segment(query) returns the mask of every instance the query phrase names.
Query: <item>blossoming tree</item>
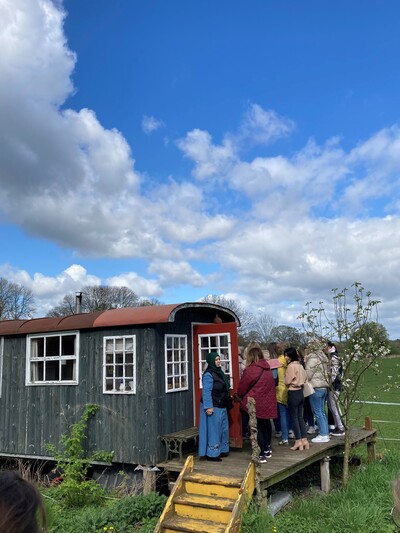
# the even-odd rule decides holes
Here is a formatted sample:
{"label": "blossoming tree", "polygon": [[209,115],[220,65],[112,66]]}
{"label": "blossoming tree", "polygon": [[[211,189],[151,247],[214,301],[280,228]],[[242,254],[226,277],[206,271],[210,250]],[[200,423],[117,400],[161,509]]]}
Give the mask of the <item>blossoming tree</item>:
{"label": "blossoming tree", "polygon": [[[333,294],[332,301],[327,304],[320,302],[316,307],[310,302],[306,304],[306,310],[297,318],[301,320],[307,336],[313,338],[334,340],[340,347],[340,355],[343,367],[342,388],[338,401],[345,432],[345,441],[343,475],[343,486],[347,485],[349,476],[350,440],[350,416],[354,417],[355,402],[367,399],[363,397],[363,376],[370,369],[379,372],[379,359],[386,356],[389,352],[387,344],[377,332],[379,328],[368,328],[371,321],[377,323],[379,301],[372,298],[370,291],[366,291],[359,282],[355,282],[352,286],[352,295],[347,288],[340,290],[332,289]],[[332,382],[328,375],[328,383]]]}

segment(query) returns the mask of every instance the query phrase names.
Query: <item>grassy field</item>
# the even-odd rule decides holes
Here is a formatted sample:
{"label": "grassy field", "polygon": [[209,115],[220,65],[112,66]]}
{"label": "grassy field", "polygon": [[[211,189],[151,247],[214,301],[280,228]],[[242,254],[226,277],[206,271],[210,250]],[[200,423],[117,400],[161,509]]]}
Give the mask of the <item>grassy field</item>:
{"label": "grassy field", "polygon": [[400,357],[379,360],[379,365],[380,373],[377,375],[371,370],[366,373],[363,382],[362,387],[361,398],[365,403],[354,406],[352,413],[354,421],[354,425],[363,425],[365,416],[371,416],[373,421],[373,427],[377,429],[378,435],[377,451],[394,448],[400,450],[400,389],[393,387],[387,390],[388,383],[400,382]]}

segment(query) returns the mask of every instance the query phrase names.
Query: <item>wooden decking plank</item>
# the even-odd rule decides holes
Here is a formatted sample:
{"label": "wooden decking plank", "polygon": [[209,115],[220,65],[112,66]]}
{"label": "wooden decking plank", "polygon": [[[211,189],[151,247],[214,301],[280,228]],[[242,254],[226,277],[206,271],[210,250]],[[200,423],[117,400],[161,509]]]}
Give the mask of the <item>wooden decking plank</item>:
{"label": "wooden decking plank", "polygon": [[[272,447],[272,457],[266,463],[261,465],[260,482],[263,489],[267,488],[275,484],[318,461],[328,456],[342,455],[344,450],[344,437],[332,437],[328,443],[312,443],[310,438],[310,450],[293,451],[287,446],[279,446],[278,441],[273,438]],[[251,457],[251,450],[247,442],[242,450],[232,450],[228,457],[219,462],[200,461],[198,457],[195,457],[195,471],[205,475],[229,478],[243,479],[246,470]],[[353,447],[371,442],[375,439],[376,430],[368,430],[361,428],[352,428],[350,435],[351,446]],[[182,464],[174,458],[173,460],[157,465],[170,472],[180,472]]]}

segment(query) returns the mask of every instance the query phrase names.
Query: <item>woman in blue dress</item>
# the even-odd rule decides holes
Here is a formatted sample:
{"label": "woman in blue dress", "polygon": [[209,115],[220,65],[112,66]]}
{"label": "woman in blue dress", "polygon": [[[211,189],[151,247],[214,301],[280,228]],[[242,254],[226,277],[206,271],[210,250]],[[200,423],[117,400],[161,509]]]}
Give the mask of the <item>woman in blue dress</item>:
{"label": "woman in blue dress", "polygon": [[220,356],[215,352],[211,352],[207,355],[206,360],[208,365],[202,376],[202,397],[200,405],[199,446],[199,457],[212,461],[221,461],[223,457],[227,457],[229,453],[229,427],[227,409],[230,398],[229,390],[230,386],[229,377],[222,371]]}

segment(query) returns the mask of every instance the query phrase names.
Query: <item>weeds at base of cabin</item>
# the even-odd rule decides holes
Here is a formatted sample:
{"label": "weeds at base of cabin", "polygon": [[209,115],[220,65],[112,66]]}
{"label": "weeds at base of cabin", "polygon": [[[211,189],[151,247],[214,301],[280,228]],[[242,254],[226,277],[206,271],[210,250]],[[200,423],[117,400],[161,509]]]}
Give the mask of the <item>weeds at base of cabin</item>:
{"label": "weeds at base of cabin", "polygon": [[106,493],[96,481],[87,479],[87,475],[90,465],[94,461],[102,461],[110,463],[113,457],[113,452],[97,451],[88,458],[86,455],[83,443],[87,437],[88,420],[98,412],[99,406],[92,404],[88,404],[85,409],[79,421],[72,425],[69,432],[61,436],[59,446],[60,450],[54,445],[48,443],[47,448],[55,458],[56,462],[56,467],[62,474],[62,481],[53,491],[53,497],[61,499],[67,508],[81,507],[85,505],[98,503],[104,500]]}

